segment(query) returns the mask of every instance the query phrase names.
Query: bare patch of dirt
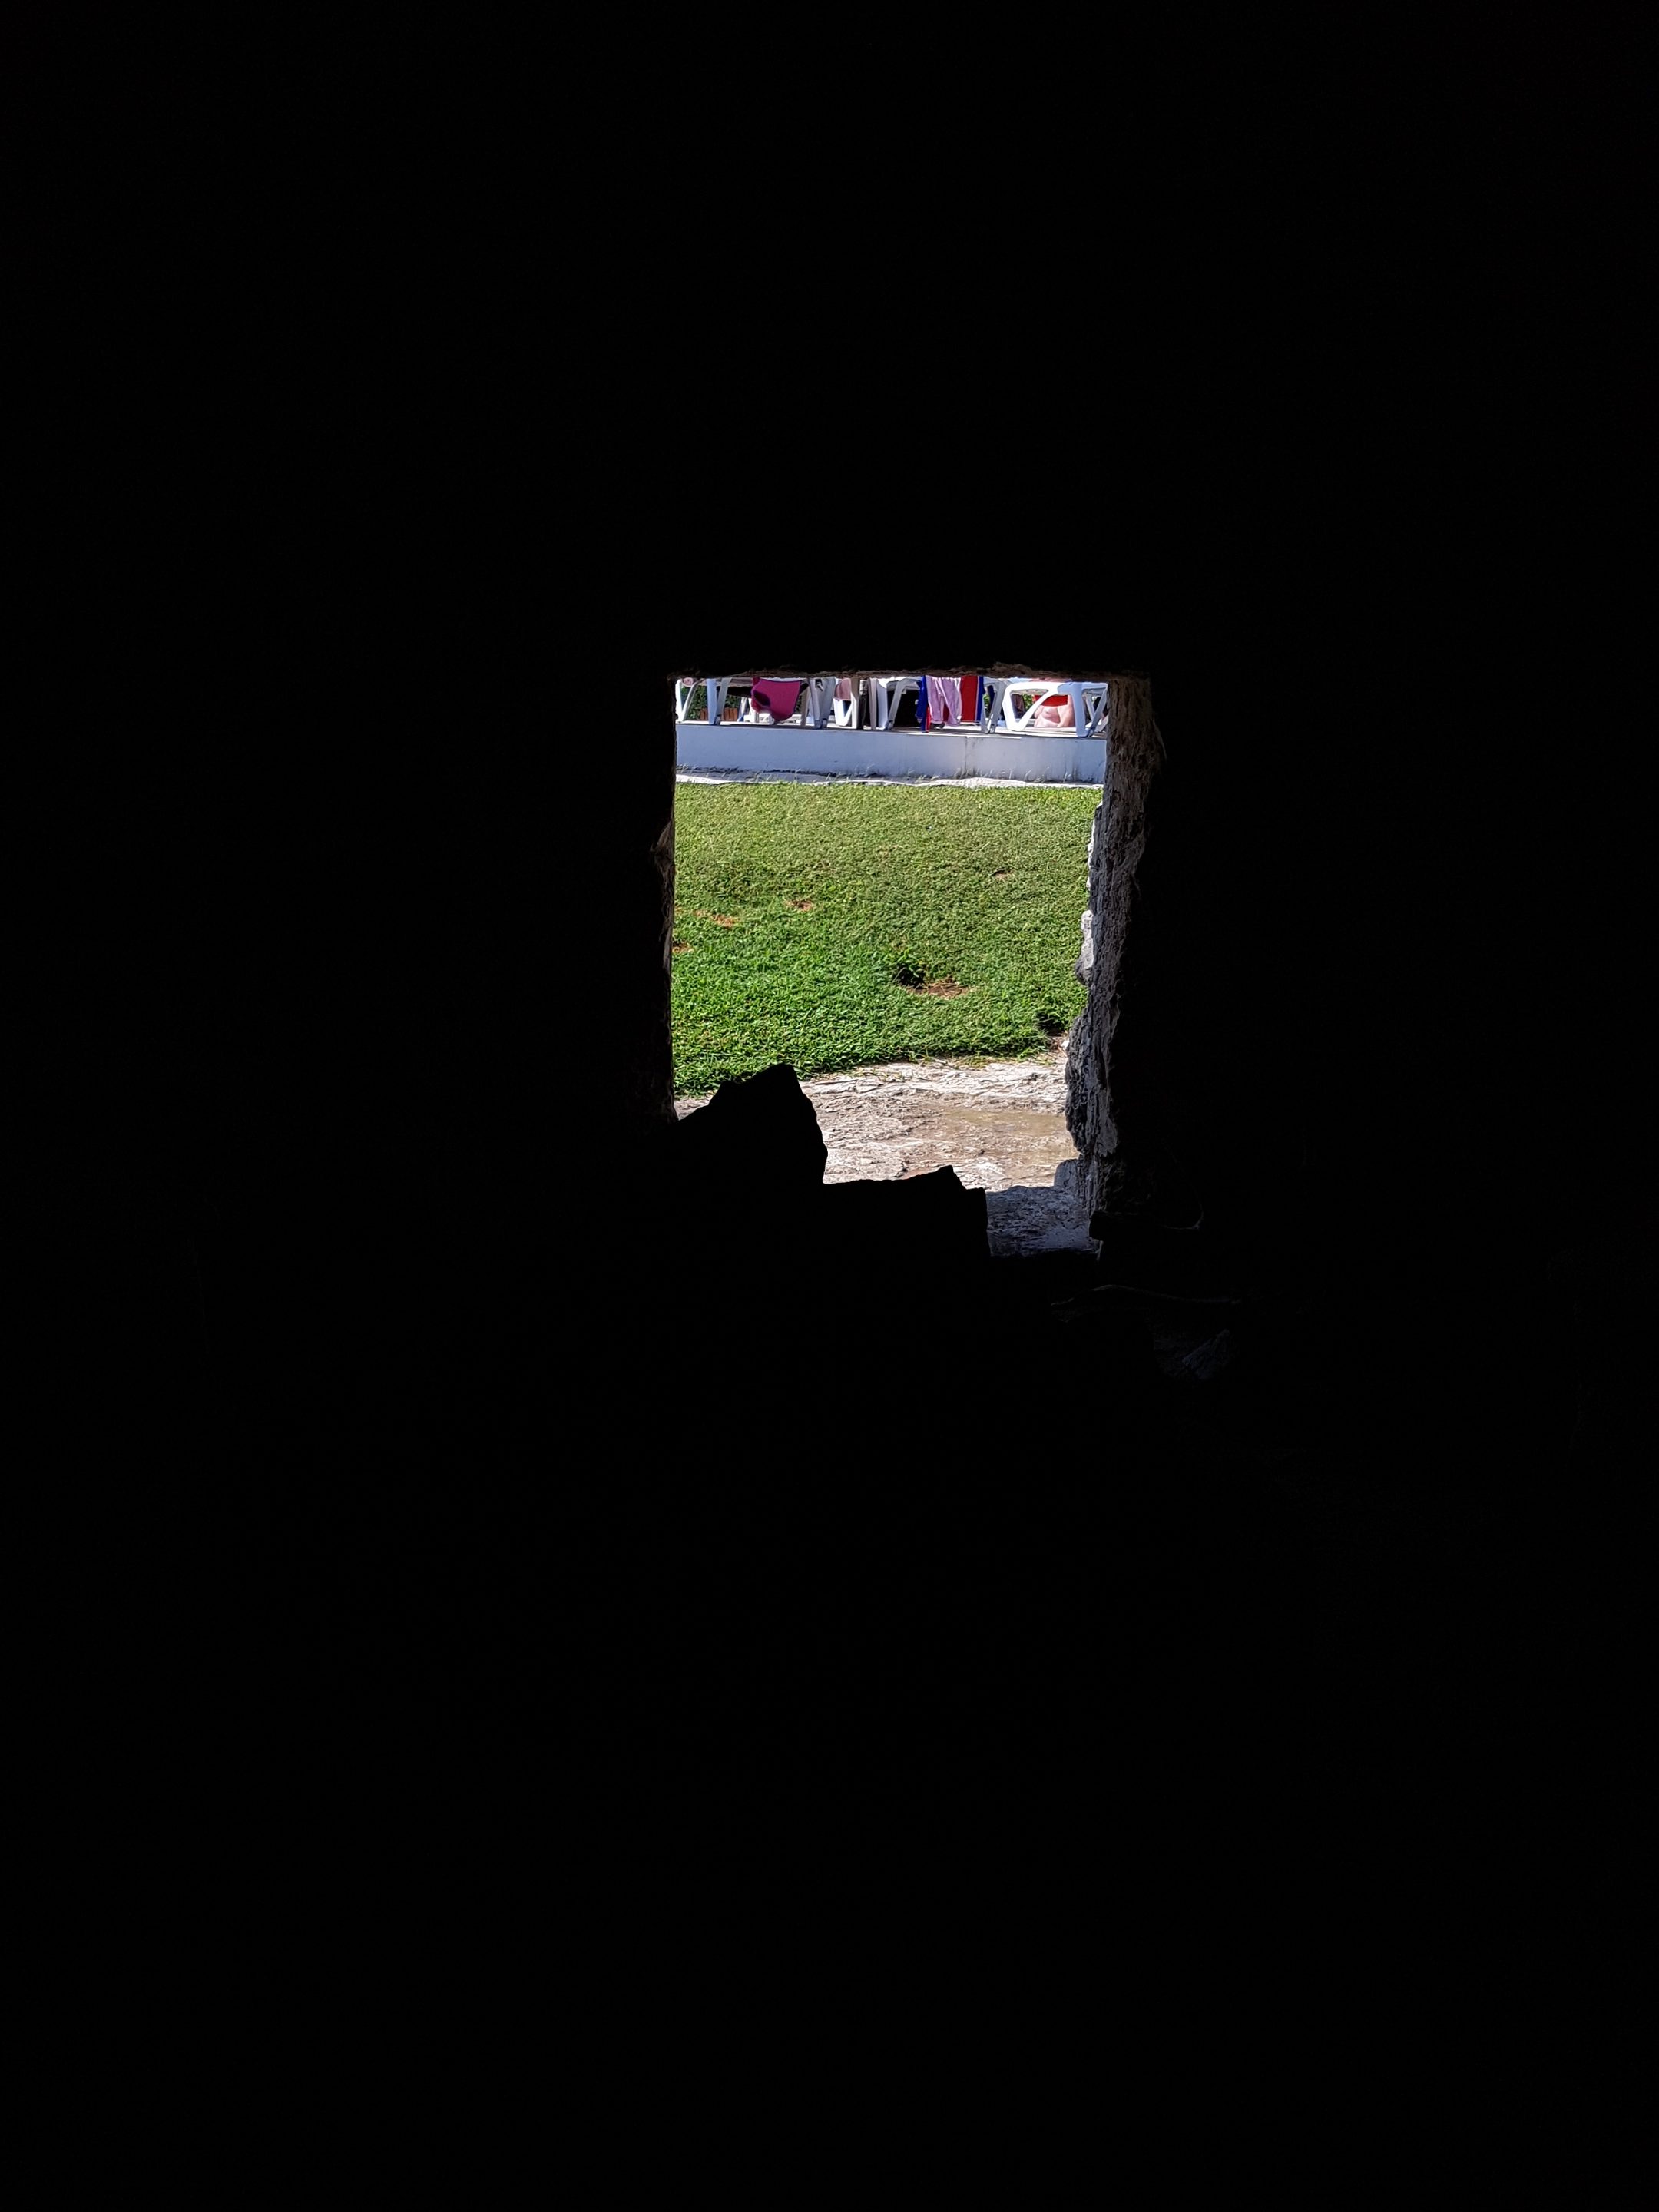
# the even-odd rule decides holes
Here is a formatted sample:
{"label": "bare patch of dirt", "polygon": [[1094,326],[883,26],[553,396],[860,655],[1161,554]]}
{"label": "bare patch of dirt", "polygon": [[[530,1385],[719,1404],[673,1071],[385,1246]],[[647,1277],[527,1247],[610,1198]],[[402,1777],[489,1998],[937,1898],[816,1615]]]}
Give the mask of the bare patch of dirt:
{"label": "bare patch of dirt", "polygon": [[675,939],[672,941],[671,950],[672,953],[677,954],[684,951],[690,947],[684,940]]}
{"label": "bare patch of dirt", "polygon": [[790,899],[785,902],[793,909],[799,912],[808,912],[814,909],[815,902],[806,899]]}
{"label": "bare patch of dirt", "polygon": [[914,994],[947,997],[962,994],[973,987],[961,985],[954,978],[930,976],[926,970],[902,963],[892,970],[892,981]]}

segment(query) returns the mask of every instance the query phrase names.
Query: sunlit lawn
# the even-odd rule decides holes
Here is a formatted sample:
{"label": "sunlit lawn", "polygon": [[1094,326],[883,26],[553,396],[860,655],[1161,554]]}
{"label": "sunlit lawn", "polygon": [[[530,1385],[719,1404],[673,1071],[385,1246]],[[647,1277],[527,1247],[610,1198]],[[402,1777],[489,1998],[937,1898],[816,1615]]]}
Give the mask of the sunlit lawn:
{"label": "sunlit lawn", "polygon": [[1085,994],[1073,975],[1085,892],[1087,843],[1097,790],[921,786],[680,783],[677,794],[673,1016],[677,1091],[702,1093],[723,1079],[787,1060],[803,1075],[878,1062],[949,1055],[1014,1056],[1042,1049],[1080,1011]]}

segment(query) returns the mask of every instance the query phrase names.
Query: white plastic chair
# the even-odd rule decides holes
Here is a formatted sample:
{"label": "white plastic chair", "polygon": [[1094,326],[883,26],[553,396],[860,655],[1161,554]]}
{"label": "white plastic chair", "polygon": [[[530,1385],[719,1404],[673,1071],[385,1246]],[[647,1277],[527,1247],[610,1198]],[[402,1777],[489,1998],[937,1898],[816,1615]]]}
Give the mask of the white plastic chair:
{"label": "white plastic chair", "polygon": [[1093,738],[1103,734],[1107,721],[1109,704],[1107,684],[1082,684],[1066,688],[1074,693],[1074,715],[1078,735]]}
{"label": "white plastic chair", "polygon": [[805,720],[810,727],[848,727],[854,726],[858,702],[850,691],[845,698],[837,696],[843,679],[833,674],[807,678],[803,699]]}
{"label": "white plastic chair", "polygon": [[[1045,702],[1061,696],[1070,701],[1073,711],[1072,726],[1057,733],[1095,738],[1103,732],[1108,714],[1108,687],[1104,683],[1089,684],[1063,680],[998,678],[999,702],[1003,709],[1006,732],[1014,735],[1040,734],[1054,728],[1039,719]],[[1016,708],[1011,702],[1024,698],[1024,707]]]}
{"label": "white plastic chair", "polygon": [[683,722],[689,719],[689,709],[692,696],[700,686],[706,686],[706,719],[713,725],[721,720],[729,679],[677,678],[675,688],[676,720]]}
{"label": "white plastic chair", "polygon": [[873,727],[883,730],[892,728],[894,714],[907,690],[919,690],[921,678],[918,675],[870,676]]}
{"label": "white plastic chair", "polygon": [[[1008,678],[1003,687],[1001,703],[1006,731],[1012,735],[1024,735],[1033,732],[1039,726],[1036,718],[1044,701],[1065,687],[1040,678],[1030,679]],[[1024,707],[1017,702],[1024,699]]]}

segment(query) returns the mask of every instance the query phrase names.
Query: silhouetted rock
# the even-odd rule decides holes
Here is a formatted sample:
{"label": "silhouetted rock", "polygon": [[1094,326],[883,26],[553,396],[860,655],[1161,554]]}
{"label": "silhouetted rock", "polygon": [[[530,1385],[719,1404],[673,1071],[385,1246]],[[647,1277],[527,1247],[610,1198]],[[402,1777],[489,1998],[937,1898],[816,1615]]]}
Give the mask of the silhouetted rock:
{"label": "silhouetted rock", "polygon": [[887,1182],[858,1182],[826,1187],[823,1212],[824,1253],[830,1262],[903,1275],[916,1271],[958,1278],[963,1269],[975,1271],[989,1259],[985,1192],[963,1186],[954,1169],[945,1165],[929,1174]]}
{"label": "silhouetted rock", "polygon": [[706,1106],[685,1117],[678,1126],[677,1152],[681,1172],[695,1182],[738,1184],[780,1195],[814,1190],[821,1184],[828,1153],[814,1113],[792,1066],[781,1062],[750,1078],[723,1082]]}

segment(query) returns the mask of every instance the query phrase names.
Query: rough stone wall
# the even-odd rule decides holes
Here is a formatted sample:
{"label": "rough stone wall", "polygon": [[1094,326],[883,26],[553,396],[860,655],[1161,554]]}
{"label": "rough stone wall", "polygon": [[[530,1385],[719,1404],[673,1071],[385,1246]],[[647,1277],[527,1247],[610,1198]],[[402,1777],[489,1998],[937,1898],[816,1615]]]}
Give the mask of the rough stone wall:
{"label": "rough stone wall", "polygon": [[1090,1210],[1133,1211],[1150,1200],[1150,1162],[1137,1148],[1137,1132],[1114,1067],[1114,1046],[1137,973],[1130,927],[1139,899],[1149,796],[1164,749],[1152,708],[1150,685],[1144,678],[1118,678],[1109,690],[1106,779],[1091,837],[1086,915],[1078,973],[1088,987],[1088,1002],[1072,1034],[1067,1060],[1066,1119],[1080,1158],[1083,1195]]}
{"label": "rough stone wall", "polygon": [[673,812],[674,727],[669,685],[648,670],[642,677],[624,677],[630,744],[617,760],[611,792],[620,848],[614,856],[622,878],[615,915],[615,964],[607,980],[608,1010],[615,1019],[620,1048],[619,1085],[629,1143],[672,1120],[671,975],[674,866]]}

